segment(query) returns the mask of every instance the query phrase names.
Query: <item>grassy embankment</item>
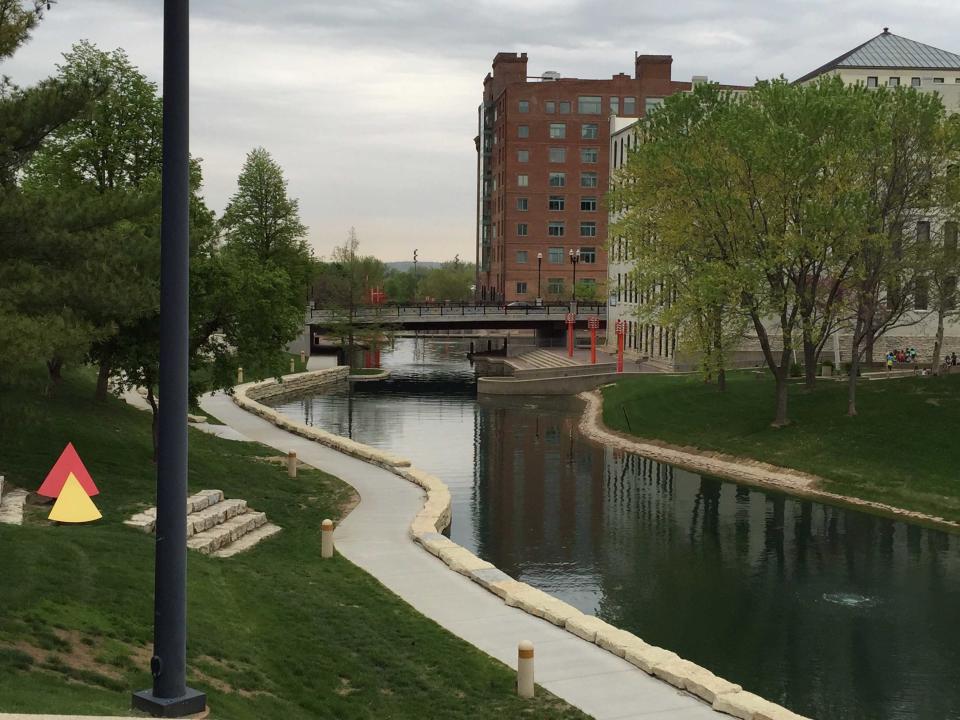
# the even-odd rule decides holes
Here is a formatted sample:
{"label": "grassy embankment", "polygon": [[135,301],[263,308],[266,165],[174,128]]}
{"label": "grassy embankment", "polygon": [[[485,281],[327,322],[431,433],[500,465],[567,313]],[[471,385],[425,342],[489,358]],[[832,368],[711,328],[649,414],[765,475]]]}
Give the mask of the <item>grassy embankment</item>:
{"label": "grassy embankment", "polygon": [[[221,488],[228,497],[242,497],[284,531],[251,551],[225,560],[189,553],[189,683],[208,692],[214,717],[235,720],[342,718],[420,718],[585,717],[544,693],[533,703],[515,698],[514,673],[420,615],[361,570],[341,558],[319,561],[319,521],[338,516],[352,494],[341,481],[317,471],[302,472],[296,480],[288,479],[281,465],[263,460],[276,453],[256,444],[228,442],[191,430],[190,489]],[[149,687],[148,663],[152,642],[153,537],[122,525],[123,518],[154,502],[154,480],[148,415],[115,401],[95,406],[91,378],[72,374],[50,399],[38,389],[5,390],[0,396],[0,473],[15,485],[35,490],[67,441],[73,441],[102,492],[94,498],[104,518],[88,526],[53,526],[45,520],[47,508],[29,507],[24,527],[0,525],[0,711],[126,714],[131,690]]]}
{"label": "grassy embankment", "polygon": [[960,393],[960,375],[868,381],[861,379],[858,389],[858,417],[846,416],[846,383],[819,381],[812,393],[798,383],[791,384],[789,402],[790,426],[778,429],[771,427],[774,397],[771,377],[747,371],[730,373],[725,394],[695,376],[647,376],[622,381],[605,389],[603,417],[607,427],[641,437],[746,457],[823,476],[826,490],[960,521]]}

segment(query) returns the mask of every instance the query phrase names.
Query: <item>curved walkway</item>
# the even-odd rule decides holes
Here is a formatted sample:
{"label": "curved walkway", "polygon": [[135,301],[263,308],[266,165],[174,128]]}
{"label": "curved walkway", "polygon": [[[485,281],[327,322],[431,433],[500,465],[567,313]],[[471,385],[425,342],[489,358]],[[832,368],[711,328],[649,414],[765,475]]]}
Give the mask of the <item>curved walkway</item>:
{"label": "curved walkway", "polygon": [[515,667],[518,641],[530,639],[536,648],[536,683],[599,720],[651,720],[716,720],[730,717],[717,712],[698,699],[646,674],[630,663],[547,622],[504,604],[501,599],[454,571],[414,543],[409,536],[409,526],[423,505],[424,491],[392,473],[286,431],[236,406],[230,397],[220,394],[201,399],[201,407],[250,439],[286,452],[293,449],[301,461],[335,476],[354,487],[362,501],[335,530],[338,552],[373,576],[427,617],[510,667]]}

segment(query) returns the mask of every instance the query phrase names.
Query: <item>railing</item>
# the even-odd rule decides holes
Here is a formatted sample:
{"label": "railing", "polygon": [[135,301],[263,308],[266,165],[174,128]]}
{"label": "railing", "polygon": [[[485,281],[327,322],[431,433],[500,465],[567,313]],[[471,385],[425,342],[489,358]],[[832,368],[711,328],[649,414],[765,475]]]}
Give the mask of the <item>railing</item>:
{"label": "railing", "polygon": [[[571,311],[568,303],[556,303],[539,305],[520,305],[481,303],[438,303],[434,304],[389,304],[374,306],[362,306],[354,308],[352,315],[357,320],[380,318],[387,320],[394,318],[403,319],[418,317],[444,317],[463,316],[477,317],[504,316],[509,317],[526,316],[559,318],[564,317]],[[607,309],[605,304],[593,303],[588,304],[580,302],[577,306],[577,317],[588,316],[606,317]],[[310,320],[341,318],[347,314],[345,310],[328,310],[320,308],[314,308],[309,311]]]}

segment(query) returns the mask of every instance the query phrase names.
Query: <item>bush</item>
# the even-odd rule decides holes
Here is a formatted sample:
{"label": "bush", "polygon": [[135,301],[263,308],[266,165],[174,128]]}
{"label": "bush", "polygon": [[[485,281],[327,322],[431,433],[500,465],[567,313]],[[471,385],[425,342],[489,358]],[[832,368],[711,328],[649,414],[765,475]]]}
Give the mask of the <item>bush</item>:
{"label": "bush", "polygon": [[[841,367],[844,374],[849,375],[851,370],[852,362],[844,362]],[[862,372],[862,367],[858,367],[857,376],[861,376]]]}
{"label": "bush", "polygon": [[801,377],[803,374],[803,368],[801,364],[797,363],[792,363],[790,367],[790,377]]}

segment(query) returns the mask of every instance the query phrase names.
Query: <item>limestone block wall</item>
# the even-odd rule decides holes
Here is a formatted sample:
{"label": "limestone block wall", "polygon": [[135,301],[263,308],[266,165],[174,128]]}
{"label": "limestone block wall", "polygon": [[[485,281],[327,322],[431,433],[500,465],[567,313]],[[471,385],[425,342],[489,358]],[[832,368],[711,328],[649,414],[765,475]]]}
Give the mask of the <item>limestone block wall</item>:
{"label": "limestone block wall", "polygon": [[338,367],[295,376],[286,376],[281,384],[273,380],[235,387],[234,403],[284,429],[381,467],[421,487],[426,495],[424,506],[412,522],[409,532],[412,539],[454,571],[470,579],[501,598],[506,604],[543,619],[605,649],[648,673],[701,698],[716,710],[751,720],[805,720],[801,716],[755,695],[670,651],[648,644],[635,635],[615,627],[525,583],[513,579],[490,563],[479,558],[441,533],[450,526],[452,501],[448,488],[443,481],[412,466],[408,460],[295,421],[262,404],[258,400],[291,392],[290,387],[305,390],[346,379],[347,367]]}
{"label": "limestone block wall", "polygon": [[279,383],[272,379],[261,382],[240,386],[244,391],[246,396],[253,400],[259,401],[266,400],[285,395],[309,391],[321,386],[343,380],[349,375],[349,366],[338,366],[316,371],[283,376]]}

